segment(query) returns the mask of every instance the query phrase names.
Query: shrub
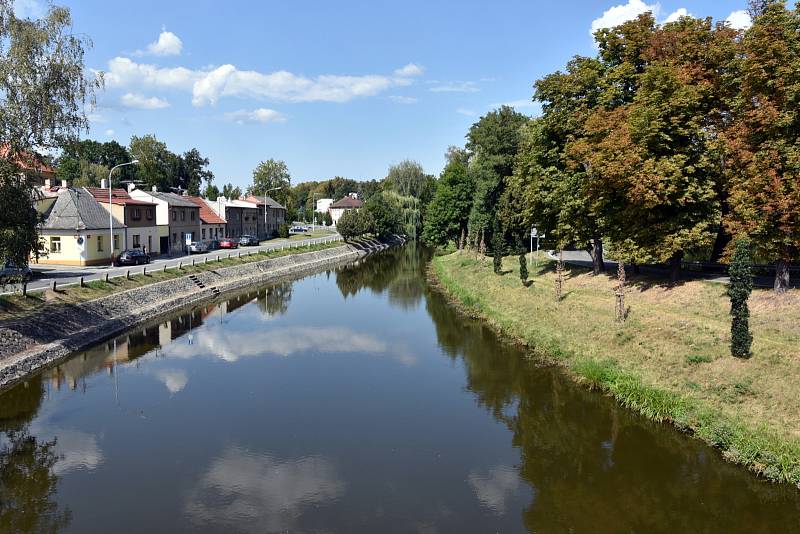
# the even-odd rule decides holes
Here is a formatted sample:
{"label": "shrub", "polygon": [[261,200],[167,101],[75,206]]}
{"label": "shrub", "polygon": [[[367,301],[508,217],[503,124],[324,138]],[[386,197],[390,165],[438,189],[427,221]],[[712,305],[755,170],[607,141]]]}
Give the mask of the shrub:
{"label": "shrub", "polygon": [[520,266],[519,271],[520,278],[524,285],[527,281],[528,277],[527,261],[525,253],[519,255],[519,262]]}
{"label": "shrub", "polygon": [[751,355],[752,335],[749,328],[749,315],[748,300],[752,290],[752,274],[750,264],[751,260],[749,243],[743,239],[738,239],[735,244],[735,249],[729,271],[730,279],[728,293],[731,303],[730,313],[732,317],[731,328],[731,356],[748,359]]}
{"label": "shrub", "polygon": [[284,238],[288,238],[289,236],[289,225],[285,223],[279,226],[278,233],[279,237]]}

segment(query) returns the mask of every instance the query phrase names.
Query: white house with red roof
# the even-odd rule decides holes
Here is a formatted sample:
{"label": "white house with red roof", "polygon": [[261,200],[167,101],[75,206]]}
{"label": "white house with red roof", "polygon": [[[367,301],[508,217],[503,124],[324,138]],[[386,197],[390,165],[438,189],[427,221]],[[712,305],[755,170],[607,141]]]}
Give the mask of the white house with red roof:
{"label": "white house with red roof", "polygon": [[201,240],[205,242],[226,237],[226,220],[216,213],[206,202],[202,197],[187,196],[186,199],[197,204],[200,208],[199,214],[201,223]]}
{"label": "white house with red roof", "polygon": [[358,211],[363,207],[364,203],[358,199],[356,193],[352,193],[348,195],[330,205],[329,210],[334,226],[335,226],[343,214],[349,211]]}

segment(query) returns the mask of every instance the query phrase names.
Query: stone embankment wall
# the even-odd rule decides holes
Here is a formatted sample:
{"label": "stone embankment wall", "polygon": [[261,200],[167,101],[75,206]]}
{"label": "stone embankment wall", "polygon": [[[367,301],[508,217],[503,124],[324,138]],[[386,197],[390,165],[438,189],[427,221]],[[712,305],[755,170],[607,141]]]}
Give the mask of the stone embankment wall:
{"label": "stone embankment wall", "polygon": [[348,245],[312,252],[291,255],[207,271],[145,286],[75,305],[59,305],[45,308],[41,313],[14,321],[0,323],[0,390],[47,366],[60,360],[71,354],[131,329],[137,325],[170,313],[178,309],[216,298],[223,292],[299,276],[327,268],[349,263],[374,252],[389,248],[388,244],[374,242],[368,245]]}

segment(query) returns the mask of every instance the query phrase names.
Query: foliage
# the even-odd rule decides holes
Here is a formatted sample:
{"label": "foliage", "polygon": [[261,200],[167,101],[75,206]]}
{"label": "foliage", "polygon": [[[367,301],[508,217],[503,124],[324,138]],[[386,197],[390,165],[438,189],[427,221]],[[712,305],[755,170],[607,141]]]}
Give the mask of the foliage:
{"label": "foliage", "polygon": [[749,314],[748,300],[753,288],[752,274],[750,265],[751,261],[750,246],[749,240],[739,239],[735,241],[735,248],[729,270],[730,280],[728,291],[731,303],[731,354],[736,357],[749,358],[751,354],[752,336],[749,326]]}
{"label": "foliage", "polygon": [[337,223],[337,230],[342,237],[347,241],[370,234],[375,232],[376,225],[371,213],[365,209],[359,210],[350,210],[345,212],[339,219]]}
{"label": "foliage", "polygon": [[502,261],[504,249],[504,243],[499,221],[495,220],[492,236],[493,270],[495,274],[501,274],[502,268]]}
{"label": "foliage", "polygon": [[285,223],[284,223],[279,226],[278,231],[278,236],[282,238],[288,238],[290,234],[289,229],[290,231],[289,225]]}
{"label": "foliage", "polygon": [[468,171],[464,154],[453,153],[454,155],[443,171],[437,185],[436,191],[432,200],[427,209],[427,215],[424,221],[422,237],[427,244],[434,246],[444,246],[450,241],[456,241],[467,227],[474,193],[474,184]]}
{"label": "foliage", "polygon": [[158,140],[154,135],[149,134],[142,136],[133,136],[130,142],[129,149],[131,156],[140,162],[135,166],[136,178],[147,190],[155,186],[161,191],[171,191],[173,181],[170,173],[172,169],[171,165],[175,155],[168,151],[166,144]]}
{"label": "foliage", "polygon": [[237,199],[241,197],[242,193],[241,189],[237,186],[233,186],[233,184],[228,183],[223,186],[222,195],[223,196],[228,199]]}
{"label": "foliage", "polygon": [[220,196],[220,192],[218,188],[214,183],[208,182],[203,192],[203,196],[208,200],[212,201],[216,201],[219,196]]}
{"label": "foliage", "polygon": [[529,275],[527,267],[527,259],[526,254],[522,253],[523,254],[519,254],[519,275],[521,280],[523,284],[527,282]]}
{"label": "foliage", "polygon": [[404,160],[399,163],[389,167],[388,173],[384,181],[383,186],[384,190],[393,190],[404,196],[413,196],[417,198],[422,197],[428,184],[428,179],[420,163],[410,160]]}
{"label": "foliage", "polygon": [[[252,178],[253,182],[247,189],[248,195],[262,196],[266,194],[288,208],[296,208],[291,201],[291,176],[285,162],[280,160],[269,159],[258,164],[254,170]],[[281,188],[276,190],[265,193],[269,189]]]}
{"label": "foliage", "polygon": [[387,237],[394,234],[402,232],[402,215],[400,207],[393,199],[391,195],[387,193],[371,198],[365,205],[363,209],[371,215],[374,222],[374,231],[380,237]]}
{"label": "foliage", "polygon": [[37,258],[40,250],[39,238],[36,227],[39,221],[39,216],[32,204],[32,194],[27,180],[19,176],[16,167],[10,163],[0,159],[0,214],[0,267],[8,260],[19,266],[27,265],[31,254]]}

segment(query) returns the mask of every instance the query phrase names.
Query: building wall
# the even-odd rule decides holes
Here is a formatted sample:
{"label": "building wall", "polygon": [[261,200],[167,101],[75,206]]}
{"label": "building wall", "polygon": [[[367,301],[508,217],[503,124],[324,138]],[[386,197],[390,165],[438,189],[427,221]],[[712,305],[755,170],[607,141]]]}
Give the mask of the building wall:
{"label": "building wall", "polygon": [[226,225],[222,224],[201,224],[201,233],[200,240],[206,242],[216,239],[226,237]]}
{"label": "building wall", "polygon": [[[152,255],[159,255],[159,232],[155,224],[156,214],[156,206],[142,206],[111,204],[112,214],[118,221],[125,221],[125,240],[120,248],[115,249],[115,254],[127,249],[144,248]],[[107,211],[109,207],[107,202],[99,204]],[[135,218],[135,209],[139,209],[139,219]],[[148,219],[148,209],[150,211]]]}
{"label": "building wall", "polygon": [[351,211],[355,208],[330,208],[331,217],[333,222],[334,227],[336,225],[339,219],[346,211]]}
{"label": "building wall", "polygon": [[[42,235],[47,256],[39,258],[38,264],[55,264],[81,266],[89,265],[106,264],[110,263],[110,231],[106,230],[91,230],[77,233],[67,230],[42,230]],[[120,247],[124,240],[124,229],[115,229],[114,234],[117,243]],[[60,242],[60,252],[55,251],[52,238],[57,238]],[[98,241],[102,241],[102,250],[98,250]]]}

